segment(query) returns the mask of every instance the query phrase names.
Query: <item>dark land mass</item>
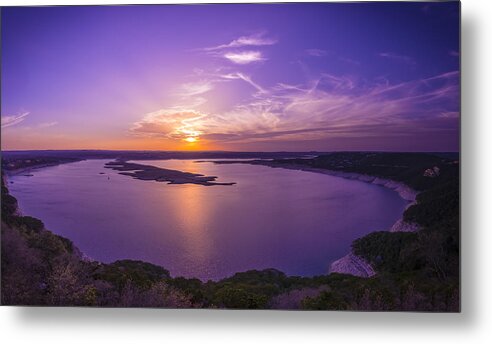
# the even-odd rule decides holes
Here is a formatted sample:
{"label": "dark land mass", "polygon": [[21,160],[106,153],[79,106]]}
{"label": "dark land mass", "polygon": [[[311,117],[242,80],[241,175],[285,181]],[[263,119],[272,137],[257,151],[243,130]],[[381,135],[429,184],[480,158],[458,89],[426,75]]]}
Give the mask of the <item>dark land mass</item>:
{"label": "dark land mass", "polygon": [[[96,159],[142,160],[192,159],[273,159],[304,158],[320,156],[327,156],[333,154],[354,154],[350,152],[320,152],[316,151],[302,152],[239,152],[217,151],[136,151],[114,150],[27,150],[25,151],[2,151],[2,167],[7,168],[8,163],[25,160],[42,159],[54,161]],[[459,154],[455,152],[438,152],[434,153],[424,153],[427,155],[432,155],[450,159],[459,159]],[[392,154],[390,153],[378,152],[374,154]],[[373,152],[357,152],[364,154]],[[412,153],[401,153],[404,154],[414,154]]]}
{"label": "dark land mass", "polygon": [[320,152],[238,152],[216,151],[150,151],[98,150],[35,150],[31,151],[2,151],[2,160],[6,162],[17,161],[23,159],[76,159],[80,160],[89,159],[108,159],[131,160],[156,160],[179,159],[273,159],[290,158],[306,156],[315,156],[321,154]]}
{"label": "dark land mass", "polygon": [[[19,214],[16,199],[10,194],[2,175],[2,261],[2,285],[1,302],[5,305],[31,305],[70,306],[202,308],[352,310],[381,311],[427,311],[456,312],[460,310],[459,257],[459,167],[458,156],[421,153],[394,153],[347,152],[324,154],[311,159],[297,159],[286,161],[288,157],[274,158],[271,162],[254,161],[274,167],[290,164],[365,174],[403,182],[418,191],[417,202],[405,211],[404,218],[418,224],[422,229],[417,232],[375,232],[354,241],[351,250],[371,263],[377,274],[370,279],[335,273],[311,277],[288,276],[275,269],[243,271],[219,281],[204,282],[194,278],[172,277],[165,268],[141,261],[121,260],[109,264],[86,260],[72,242],[47,230],[41,220]],[[10,161],[21,168],[25,162]],[[29,159],[25,155],[17,159]],[[67,155],[63,157],[81,159]]]}
{"label": "dark land mass", "polygon": [[[383,178],[403,183],[419,192],[436,186],[451,179],[459,177],[459,161],[456,153],[390,153],[368,152],[335,152],[317,156],[313,158],[289,158],[266,160],[257,159],[253,160],[240,160],[212,161],[217,164],[235,164],[239,163],[246,164],[263,165],[278,168],[294,167],[323,169],[333,171],[361,174]],[[432,178],[425,175],[425,171],[435,167],[439,169],[439,178]]]}
{"label": "dark land mass", "polygon": [[[215,176],[207,176],[187,172],[183,172],[175,170],[159,168],[154,166],[131,163],[123,161],[115,161],[104,164],[106,168],[108,168],[119,171],[126,171],[118,173],[120,174],[130,176],[136,179],[143,180],[152,180],[160,182],[167,182],[170,184],[195,184],[207,186],[220,185],[234,185],[234,182],[222,183],[214,181],[218,178]],[[132,172],[125,172],[127,171],[134,171]]]}
{"label": "dark land mass", "polygon": [[17,174],[22,173],[27,173],[32,170],[41,168],[45,167],[54,166],[66,163],[81,161],[82,159],[73,157],[39,156],[35,154],[27,155],[21,158],[15,157],[6,157],[4,153],[2,155],[2,173],[8,173],[6,174],[15,173]]}

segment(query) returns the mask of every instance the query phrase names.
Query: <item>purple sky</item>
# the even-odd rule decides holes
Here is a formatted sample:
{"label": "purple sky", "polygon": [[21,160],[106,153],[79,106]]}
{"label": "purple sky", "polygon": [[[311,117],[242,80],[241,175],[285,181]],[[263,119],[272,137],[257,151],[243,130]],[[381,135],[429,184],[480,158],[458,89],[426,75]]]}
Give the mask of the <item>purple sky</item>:
{"label": "purple sky", "polygon": [[346,150],[453,151],[459,149],[459,3],[374,3],[120,6],[72,7],[18,7],[2,8],[2,149],[188,149],[321,151]]}

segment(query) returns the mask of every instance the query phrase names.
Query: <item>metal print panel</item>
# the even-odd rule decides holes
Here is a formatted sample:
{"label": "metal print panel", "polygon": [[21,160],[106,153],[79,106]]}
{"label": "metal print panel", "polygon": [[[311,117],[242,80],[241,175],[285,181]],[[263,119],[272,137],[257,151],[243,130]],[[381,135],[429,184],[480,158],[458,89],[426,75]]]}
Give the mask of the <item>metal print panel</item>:
{"label": "metal print panel", "polygon": [[1,145],[2,149],[1,296],[2,305],[185,308],[457,312],[460,308],[459,257],[460,2],[391,2],[40,7],[2,7],[2,64]]}

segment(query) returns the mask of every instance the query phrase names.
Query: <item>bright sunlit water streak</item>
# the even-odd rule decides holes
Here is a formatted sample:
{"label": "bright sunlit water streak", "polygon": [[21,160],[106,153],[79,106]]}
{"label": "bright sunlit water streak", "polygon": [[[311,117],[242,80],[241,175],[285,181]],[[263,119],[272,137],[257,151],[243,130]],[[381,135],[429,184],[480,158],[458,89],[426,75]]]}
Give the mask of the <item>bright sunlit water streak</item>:
{"label": "bright sunlit water streak", "polygon": [[9,189],[18,200],[23,213],[42,219],[49,229],[72,240],[89,257],[105,262],[121,259],[140,259],[164,266],[175,276],[197,277],[203,280],[227,277],[236,272],[251,269],[277,268],[289,274],[306,276],[326,273],[331,262],[347,253],[353,240],[372,231],[387,229],[400,217],[406,204],[395,192],[376,185],[314,173],[241,164],[217,165],[210,162],[195,163],[191,160],[138,161],[139,163],[215,176],[222,182],[238,182],[233,186],[169,185],[152,181],[136,180],[104,168],[104,160],[90,160],[37,170],[32,177],[21,176],[10,177]]}

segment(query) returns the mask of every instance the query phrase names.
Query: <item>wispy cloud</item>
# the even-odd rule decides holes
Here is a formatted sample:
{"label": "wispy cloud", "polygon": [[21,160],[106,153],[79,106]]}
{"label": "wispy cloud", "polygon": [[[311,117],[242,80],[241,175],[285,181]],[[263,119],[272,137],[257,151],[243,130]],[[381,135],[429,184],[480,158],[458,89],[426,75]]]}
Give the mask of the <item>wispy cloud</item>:
{"label": "wispy cloud", "polygon": [[[225,144],[247,143],[265,141],[308,140],[322,140],[335,137],[354,138],[383,135],[406,136],[419,133],[456,130],[459,107],[459,72],[452,72],[402,83],[391,83],[387,77],[369,80],[351,75],[336,75],[322,72],[313,78],[311,71],[306,71],[307,81],[295,83],[280,82],[267,86],[259,82],[242,66],[267,60],[260,46],[274,45],[277,41],[262,34],[240,37],[224,44],[205,49],[206,55],[227,60],[233,64],[222,64],[211,71],[199,69],[189,76],[194,81],[183,83],[176,93],[177,99],[173,107],[167,107],[145,115],[133,125],[130,131],[135,134],[178,140],[198,136],[205,140]],[[239,80],[251,86],[250,90],[241,88],[241,98],[232,97],[228,102],[220,101],[222,85]],[[328,56],[336,60],[355,65],[360,63],[318,48],[301,51],[306,55],[317,57]],[[411,66],[417,65],[413,58],[390,52],[382,52],[377,56]],[[212,101],[202,108],[208,99]],[[219,103],[219,108],[213,105]]]}
{"label": "wispy cloud", "polygon": [[136,122],[130,130],[134,133],[149,136],[155,136],[166,137],[172,139],[183,139],[187,137],[200,135],[201,131],[196,129],[195,123],[207,115],[205,115],[195,110],[177,109],[162,109],[145,115],[140,121]]}
{"label": "wispy cloud", "polygon": [[40,128],[47,128],[52,127],[58,125],[58,122],[57,121],[53,121],[51,122],[47,122],[41,123],[37,126]]}
{"label": "wispy cloud", "polygon": [[1,128],[4,128],[12,126],[17,124],[25,120],[25,119],[29,114],[29,112],[25,112],[20,114],[7,116],[1,116]]}
{"label": "wispy cloud", "polygon": [[372,84],[362,83],[351,77],[325,74],[304,84],[292,85],[284,83],[279,83],[270,88],[263,87],[244,74],[236,72],[220,76],[226,80],[242,80],[252,85],[254,89],[250,99],[223,112],[206,114],[193,110],[185,111],[173,109],[161,110],[144,116],[133,128],[133,132],[151,135],[163,135],[169,138],[179,139],[191,135],[198,135],[204,139],[224,143],[246,143],[264,141],[291,140],[315,140],[339,137],[349,138],[374,137],[379,135],[403,137],[416,134],[456,131],[459,105],[459,72],[451,72],[427,78],[396,84],[376,81]]}
{"label": "wispy cloud", "polygon": [[242,36],[236,39],[234,39],[228,43],[210,47],[198,49],[199,51],[203,51],[208,55],[215,57],[223,58],[235,64],[244,65],[260,62],[267,60],[259,49],[261,47],[277,44],[277,40],[267,36],[265,32],[262,32],[247,36]]}
{"label": "wispy cloud", "polygon": [[229,42],[229,43],[203,49],[203,50],[208,51],[222,50],[223,49],[238,48],[248,46],[265,46],[277,44],[277,40],[266,36],[266,32],[259,33],[247,36],[242,36]]}
{"label": "wispy cloud", "polygon": [[309,49],[305,50],[305,52],[308,56],[315,57],[330,57],[338,60],[339,61],[355,66],[359,66],[360,62],[350,58],[340,55],[337,54],[333,52],[321,49],[313,48],[314,49]]}
{"label": "wispy cloud", "polygon": [[289,86],[277,87],[272,91],[255,94],[255,100],[250,103],[238,106],[230,112],[219,116],[220,125],[215,126],[225,129],[221,134],[228,134],[228,141],[238,140],[244,142],[261,139],[300,139],[305,140],[341,136],[350,137],[378,135],[382,133],[403,135],[428,130],[435,131],[456,129],[457,123],[453,122],[456,117],[457,102],[459,91],[459,72],[452,72],[425,79],[392,85],[382,86],[378,84],[371,87],[356,84],[351,78],[334,76],[326,74],[302,88]]}
{"label": "wispy cloud", "polygon": [[243,73],[239,72],[234,72],[236,73],[223,74],[219,76],[222,78],[228,80],[235,80],[239,79],[244,81],[252,86],[257,90],[262,93],[266,90],[258,84],[253,81],[250,76],[248,76]]}
{"label": "wispy cloud", "polygon": [[378,54],[378,56],[397,62],[409,65],[410,66],[415,66],[416,64],[416,60],[411,57],[394,53],[390,52],[383,52]]}
{"label": "wispy cloud", "polygon": [[442,112],[439,116],[439,117],[444,118],[459,118],[459,112],[457,111],[451,111],[447,112]]}
{"label": "wispy cloud", "polygon": [[348,58],[344,57],[339,57],[338,59],[343,62],[354,66],[360,66],[361,64],[360,62],[353,59]]}
{"label": "wispy cloud", "polygon": [[323,57],[328,55],[328,52],[324,50],[320,49],[307,49],[306,52],[309,56],[318,57]]}
{"label": "wispy cloud", "polygon": [[460,55],[458,51],[452,50],[447,53],[451,56],[455,57],[459,57]]}
{"label": "wispy cloud", "polygon": [[239,64],[246,64],[263,61],[266,60],[262,55],[262,53],[258,51],[240,51],[236,52],[228,52],[223,55],[223,57],[234,63]]}
{"label": "wispy cloud", "polygon": [[207,92],[213,89],[213,82],[209,80],[199,80],[199,81],[182,84],[180,89],[178,93],[180,96],[187,97],[199,95]]}

